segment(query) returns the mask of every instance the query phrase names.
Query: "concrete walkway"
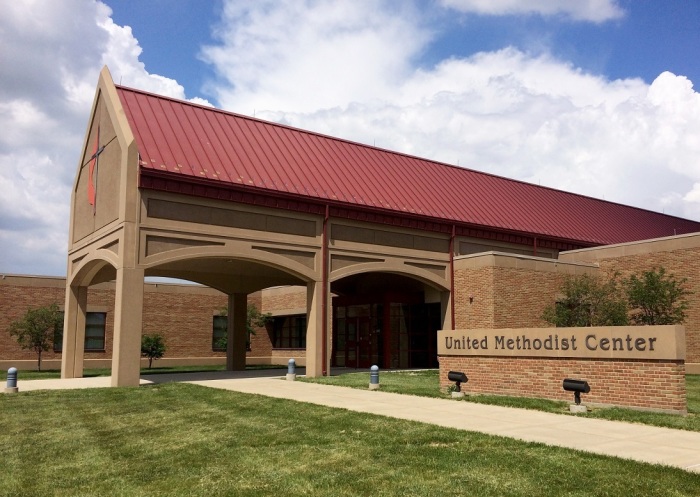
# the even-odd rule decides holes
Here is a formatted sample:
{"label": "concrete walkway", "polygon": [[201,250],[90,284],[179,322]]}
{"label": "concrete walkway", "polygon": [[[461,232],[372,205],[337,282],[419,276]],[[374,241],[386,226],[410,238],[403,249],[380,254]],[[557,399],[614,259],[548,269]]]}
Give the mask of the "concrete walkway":
{"label": "concrete walkway", "polygon": [[[619,422],[545,413],[537,411],[476,404],[468,402],[428,398],[382,392],[281,380],[279,370],[239,372],[185,373],[174,375],[160,375],[142,376],[141,383],[145,384],[178,381],[251,394],[257,394],[425,423],[558,446],[645,462],[662,464],[700,473],[700,433]],[[19,381],[20,392],[29,390],[103,387],[110,386],[110,377],[80,379]]]}

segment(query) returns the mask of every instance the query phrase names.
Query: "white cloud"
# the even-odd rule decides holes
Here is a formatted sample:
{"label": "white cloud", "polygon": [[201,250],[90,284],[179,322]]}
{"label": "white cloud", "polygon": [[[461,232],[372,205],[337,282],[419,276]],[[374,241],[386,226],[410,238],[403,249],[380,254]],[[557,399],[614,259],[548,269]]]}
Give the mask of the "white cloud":
{"label": "white cloud", "polygon": [[128,27],[115,26],[110,17],[112,11],[101,2],[80,0],[28,0],[20,2],[4,2],[0,19],[0,58],[3,62],[0,76],[0,164],[0,251],[3,255],[0,270],[25,273],[60,274],[65,272],[70,193],[99,71],[107,63],[118,83],[121,76],[124,84],[179,98],[184,97],[184,89],[173,80],[148,73],[138,58],[141,50]]}
{"label": "white cloud", "polygon": [[216,35],[221,43],[203,48],[202,58],[213,65],[221,80],[213,89],[223,107],[248,114],[265,109],[300,111],[311,108],[327,108],[353,101],[364,102],[389,95],[411,71],[411,62],[430,35],[416,26],[418,16],[403,2],[388,3],[377,0],[358,2],[328,2],[313,0],[282,2],[274,0],[261,0],[254,2],[225,1],[222,20]]}
{"label": "white cloud", "polygon": [[[535,56],[512,48],[442,61],[434,67],[417,68],[416,60],[426,51],[439,26],[430,26],[424,15],[398,0],[276,2],[272,0],[247,2],[225,1],[216,45],[203,48],[202,57],[211,63],[219,78],[210,85],[223,107],[370,144],[527,181],[679,215],[700,219],[700,99],[687,78],[664,72],[650,85],[636,79],[610,81],[546,55]],[[149,73],[139,59],[141,48],[128,27],[114,25],[109,8],[97,1],[82,0],[5,2],[0,22],[0,158],[0,251],[3,255],[0,271],[62,274],[65,267],[70,192],[99,70],[107,63],[116,82],[181,99],[185,91],[175,80]],[[580,2],[559,5],[551,14],[596,22],[622,15],[615,2]],[[530,3],[528,11],[550,16],[539,3]],[[588,13],[596,4],[602,13],[599,19]],[[503,9],[506,3],[489,2]]]}
{"label": "white cloud", "polygon": [[173,79],[154,74],[150,74],[145,70],[145,66],[138,58],[142,51],[129,26],[122,27],[117,25],[108,17],[97,19],[97,26],[105,31],[109,37],[109,42],[104,46],[101,60],[103,65],[107,65],[116,83],[175,98],[185,99],[185,89]]}
{"label": "white cloud", "polygon": [[[569,63],[546,55],[533,56],[513,48],[445,60],[433,68],[413,69],[412,60],[430,41],[427,28],[413,15],[397,21],[388,3],[374,2],[372,10],[376,24],[355,23],[355,3],[342,7],[344,15],[323,13],[320,5],[308,1],[303,9],[270,3],[241,6],[231,1],[220,34],[221,44],[204,52],[223,78],[215,89],[226,108],[286,123],[349,139],[561,189],[700,220],[700,202],[694,202],[691,184],[700,183],[699,98],[688,79],[665,72],[649,85],[638,79],[613,80],[581,71]],[[361,46],[368,62],[355,65],[353,56],[343,56],[355,46]],[[392,71],[386,73],[383,56],[390,51]],[[307,71],[312,60],[319,71]],[[342,32],[342,41],[334,34]]]}
{"label": "white cloud", "polygon": [[622,17],[625,13],[616,0],[441,0],[442,5],[459,11],[484,15],[501,15],[538,14],[544,16],[551,16],[560,15],[576,21],[588,21],[598,23]]}

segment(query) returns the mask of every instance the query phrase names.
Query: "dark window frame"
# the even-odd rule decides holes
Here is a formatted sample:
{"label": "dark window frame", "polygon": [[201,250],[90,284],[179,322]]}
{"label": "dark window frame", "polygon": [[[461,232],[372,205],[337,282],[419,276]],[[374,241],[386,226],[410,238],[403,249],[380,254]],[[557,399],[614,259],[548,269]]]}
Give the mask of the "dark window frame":
{"label": "dark window frame", "polygon": [[[106,330],[107,312],[98,312],[88,311],[86,315],[84,344],[83,349],[84,352],[105,352],[106,342]],[[62,353],[63,337],[63,321],[64,311],[61,311],[62,318],[60,326],[54,330],[53,345],[53,351],[56,353]],[[96,341],[97,345],[88,347],[88,344]],[[102,316],[96,321],[96,316]]]}
{"label": "dark window frame", "polygon": [[214,315],[212,319],[212,352],[226,352],[226,347],[221,347],[219,344],[222,338],[227,338],[228,332],[228,316],[224,315]]}
{"label": "dark window frame", "polygon": [[[106,312],[86,312],[85,333],[85,337],[84,348],[85,352],[105,352],[106,336]],[[98,344],[88,347],[89,341]],[[95,319],[99,316],[99,319]]]}
{"label": "dark window frame", "polygon": [[306,349],[306,338],[307,318],[306,314],[296,314],[294,315],[276,316],[272,318],[272,343],[273,349]]}

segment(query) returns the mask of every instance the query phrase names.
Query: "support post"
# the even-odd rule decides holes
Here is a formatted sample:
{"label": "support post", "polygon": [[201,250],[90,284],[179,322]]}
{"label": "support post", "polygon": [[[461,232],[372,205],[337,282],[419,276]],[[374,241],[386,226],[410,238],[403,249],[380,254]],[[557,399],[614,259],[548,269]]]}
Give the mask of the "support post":
{"label": "support post", "polygon": [[66,297],[64,311],[64,320],[61,365],[61,379],[75,378],[79,378],[83,376],[85,331],[87,307],[88,288],[84,286],[78,286],[68,285],[66,292]]}
{"label": "support post", "polygon": [[111,386],[138,386],[140,382],[140,366],[143,304],[144,282],[144,270],[137,268],[117,268],[116,273],[115,307],[114,326],[114,337]]}
{"label": "support post", "polygon": [[325,317],[322,309],[324,286],[322,282],[318,281],[314,281],[307,284],[307,320],[306,343],[306,377],[318,377],[323,375],[324,365],[324,356],[323,349],[325,341],[323,339],[323,332],[324,328],[323,323]]}
{"label": "support post", "polygon": [[227,358],[226,369],[229,371],[240,371],[245,370],[246,364],[247,315],[247,294],[243,293],[237,293],[228,296],[227,353]]}
{"label": "support post", "polygon": [[440,292],[442,321],[441,325],[443,330],[453,330],[455,325],[453,320],[455,315],[452,313],[453,305],[453,292],[444,291]]}
{"label": "support post", "polygon": [[[455,290],[455,276],[454,265],[455,249],[456,227],[454,224],[452,228],[449,247],[450,255],[450,283],[449,306],[449,316],[450,326],[448,327],[443,324],[443,329],[454,329],[455,321],[455,304],[454,300]],[[447,321],[447,317],[442,321]]]}

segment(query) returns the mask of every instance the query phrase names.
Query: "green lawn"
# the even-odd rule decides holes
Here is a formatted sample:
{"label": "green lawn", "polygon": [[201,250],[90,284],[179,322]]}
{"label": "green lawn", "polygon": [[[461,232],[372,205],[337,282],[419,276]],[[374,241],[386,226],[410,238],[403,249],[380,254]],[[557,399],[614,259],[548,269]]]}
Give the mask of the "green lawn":
{"label": "green lawn", "polygon": [[[596,418],[640,423],[693,431],[700,431],[700,375],[686,375],[688,406],[688,416],[638,411],[620,408],[592,408],[585,416]],[[450,398],[447,394],[439,390],[438,370],[395,371],[381,371],[380,378],[382,391],[438,398]],[[465,397],[464,401],[511,407],[533,409],[566,415],[570,415],[567,402],[539,399],[486,395],[473,395]],[[304,381],[366,389],[369,382],[369,371],[360,373],[348,373],[330,377],[308,378],[299,377],[299,381]],[[187,366],[143,368],[141,374],[157,374],[205,371],[224,371],[224,365],[214,366]],[[19,371],[19,380],[60,378],[60,370],[38,371]],[[84,373],[85,377],[96,376],[106,376],[111,374],[110,369],[86,369]],[[282,375],[287,369],[283,366],[250,366],[249,369],[280,369]],[[6,382],[6,371],[0,371],[0,381]]]}
{"label": "green lawn", "polygon": [[[700,431],[700,375],[686,375],[688,406],[688,416],[648,412],[619,408],[591,408],[585,416],[596,418],[640,423],[693,431]],[[398,372],[384,371],[380,373],[381,391],[449,399],[449,395],[439,390],[438,370],[422,370],[424,371]],[[539,399],[485,395],[467,395],[463,401],[524,408],[569,415],[569,402],[564,402]],[[366,389],[369,382],[369,372],[349,373],[335,376],[318,378],[300,378],[304,381]]]}
{"label": "green lawn", "polygon": [[641,496],[700,496],[700,474],[496,437],[312,405],[185,384],[168,384],[145,387],[31,392],[0,396],[0,445],[3,455],[3,469],[0,473],[0,496],[267,496],[271,495],[310,496]]}

